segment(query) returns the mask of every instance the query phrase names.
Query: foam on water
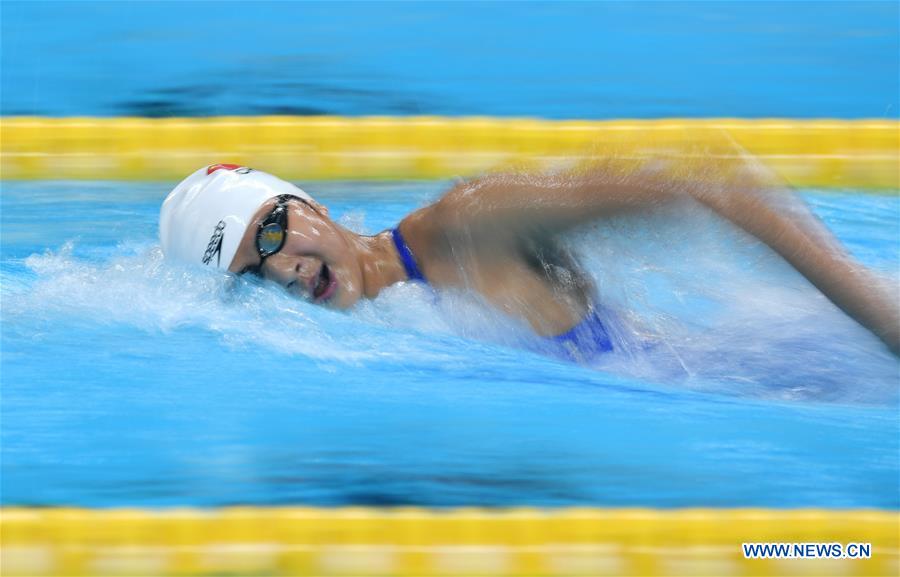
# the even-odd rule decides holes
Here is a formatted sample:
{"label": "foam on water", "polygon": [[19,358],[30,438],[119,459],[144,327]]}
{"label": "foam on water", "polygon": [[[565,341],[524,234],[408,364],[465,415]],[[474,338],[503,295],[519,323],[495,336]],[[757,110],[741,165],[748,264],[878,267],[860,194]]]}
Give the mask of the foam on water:
{"label": "foam on water", "polygon": [[[577,246],[600,288],[602,302],[623,314],[635,338],[620,339],[619,352],[600,359],[599,368],[697,389],[754,397],[861,402],[897,402],[897,360],[875,337],[844,314],[796,271],[762,244],[697,208],[685,207],[677,211],[640,220],[620,219],[582,235]],[[885,289],[896,291],[896,274],[884,273]]]}
{"label": "foam on water", "polygon": [[[607,319],[617,350],[592,362],[593,368],[668,386],[748,397],[870,403],[896,403],[897,361],[874,337],[847,317],[769,250],[696,209],[684,208],[650,218],[623,218],[578,232],[569,240],[596,281],[603,306],[612,311]],[[416,283],[397,284],[345,314],[294,299],[272,284],[166,262],[153,242],[119,244],[111,256],[75,257],[73,243],[23,260],[30,276],[9,275],[4,284],[4,317],[15,326],[76,320],[80,323],[118,323],[154,334],[186,328],[212,333],[230,348],[258,347],[306,357],[323,364],[415,360],[426,363],[455,362],[480,350],[470,339],[488,343],[489,357],[500,347],[549,353],[520,320],[502,314],[471,294],[455,291],[434,292]],[[364,233],[364,212],[341,222]],[[469,361],[489,364],[492,358],[477,358]]]}
{"label": "foam on water", "polygon": [[[3,502],[7,504],[129,505],[318,504],[709,506],[898,506],[897,360],[768,251],[702,213],[678,212],[652,219],[622,219],[571,236],[611,313],[617,350],[593,366],[581,366],[544,355],[521,321],[506,317],[468,293],[431,291],[417,284],[401,283],[344,314],[292,298],[277,286],[166,262],[157,248],[156,222],[161,185],[25,183],[4,186],[2,268]],[[882,271],[894,271],[898,258],[890,230],[897,223],[897,198],[843,197],[819,212],[856,255]],[[367,197],[357,186],[308,187],[354,230],[370,233],[390,226],[443,188],[439,185],[394,185],[408,196]],[[49,207],[63,205],[59,220],[44,228]],[[872,214],[864,226],[845,215]]]}

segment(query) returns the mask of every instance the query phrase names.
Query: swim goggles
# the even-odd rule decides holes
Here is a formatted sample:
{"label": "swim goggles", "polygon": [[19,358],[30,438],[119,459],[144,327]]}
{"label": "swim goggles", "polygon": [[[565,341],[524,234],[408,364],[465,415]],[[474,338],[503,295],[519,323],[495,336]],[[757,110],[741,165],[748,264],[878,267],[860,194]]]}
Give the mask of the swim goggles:
{"label": "swim goggles", "polygon": [[283,247],[287,238],[288,212],[288,201],[295,200],[306,202],[302,198],[288,194],[276,196],[276,206],[258,226],[255,242],[258,253],[261,259],[260,266],[270,256],[280,251]]}

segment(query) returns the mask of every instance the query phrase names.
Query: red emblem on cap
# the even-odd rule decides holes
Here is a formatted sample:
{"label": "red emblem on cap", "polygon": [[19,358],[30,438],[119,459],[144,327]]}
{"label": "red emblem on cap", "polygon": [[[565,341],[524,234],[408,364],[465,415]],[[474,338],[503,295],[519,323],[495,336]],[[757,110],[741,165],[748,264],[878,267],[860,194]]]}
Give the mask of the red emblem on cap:
{"label": "red emblem on cap", "polygon": [[207,176],[220,169],[232,170],[231,171],[239,169],[244,167],[234,164],[221,163],[223,164],[218,164],[212,165],[207,168]]}

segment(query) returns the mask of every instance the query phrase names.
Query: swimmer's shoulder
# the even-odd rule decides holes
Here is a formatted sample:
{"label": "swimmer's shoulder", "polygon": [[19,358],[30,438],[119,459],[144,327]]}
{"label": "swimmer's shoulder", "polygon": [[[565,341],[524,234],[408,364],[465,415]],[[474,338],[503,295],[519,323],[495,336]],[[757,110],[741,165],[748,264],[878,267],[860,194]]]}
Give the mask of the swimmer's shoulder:
{"label": "swimmer's shoulder", "polygon": [[486,278],[502,274],[505,269],[521,259],[521,254],[514,242],[501,243],[491,236],[470,229],[458,219],[460,213],[456,209],[448,208],[453,201],[444,204],[443,199],[417,210],[401,220],[397,227],[422,272],[431,284],[438,287],[464,286],[473,277]]}
{"label": "swimmer's shoulder", "polygon": [[431,285],[441,286],[447,283],[447,276],[449,257],[452,251],[446,230],[435,210],[435,203],[417,210],[403,218],[396,227],[400,232],[405,243],[420,270]]}
{"label": "swimmer's shoulder", "polygon": [[480,241],[473,238],[473,223],[477,202],[470,195],[469,182],[460,182],[449,189],[436,201],[411,213],[400,221],[398,226],[414,255],[422,259],[441,259],[462,248],[465,244]]}

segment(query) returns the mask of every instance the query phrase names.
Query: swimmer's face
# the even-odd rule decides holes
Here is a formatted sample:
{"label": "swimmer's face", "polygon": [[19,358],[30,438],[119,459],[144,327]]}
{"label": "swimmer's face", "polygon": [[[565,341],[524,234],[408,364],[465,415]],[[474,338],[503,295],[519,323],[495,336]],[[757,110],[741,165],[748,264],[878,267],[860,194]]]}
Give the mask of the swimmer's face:
{"label": "swimmer's face", "polygon": [[259,224],[271,214],[276,205],[276,199],[271,199],[262,205],[255,215],[243,238],[228,270],[235,273],[253,272],[284,287],[291,293],[316,303],[343,309],[351,307],[362,295],[362,274],[356,261],[348,233],[329,219],[327,208],[313,201],[294,199],[287,202],[287,221],[286,240],[279,251],[262,260],[256,248],[256,237]]}

